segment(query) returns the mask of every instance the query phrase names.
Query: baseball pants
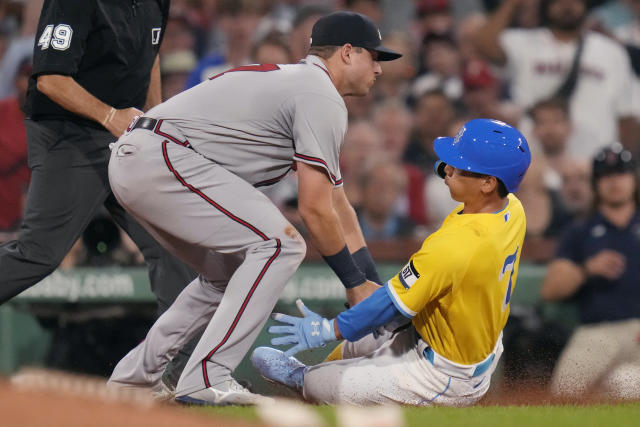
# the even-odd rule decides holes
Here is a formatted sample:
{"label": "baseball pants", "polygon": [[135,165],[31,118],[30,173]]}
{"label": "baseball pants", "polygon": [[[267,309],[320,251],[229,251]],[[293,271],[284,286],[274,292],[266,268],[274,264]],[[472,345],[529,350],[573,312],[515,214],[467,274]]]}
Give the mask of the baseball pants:
{"label": "baseball pants", "polygon": [[[343,349],[345,359],[322,363],[308,368],[304,378],[303,395],[308,401],[320,404],[345,404],[361,406],[388,404],[396,404],[422,406],[438,405],[455,406],[467,406],[475,403],[482,398],[489,388],[491,376],[495,369],[503,348],[500,343],[496,346],[495,355],[488,369],[480,375],[471,377],[462,375],[456,376],[444,373],[425,357],[424,351],[428,346],[418,335],[414,328],[410,327],[391,335],[386,335],[389,339],[384,342],[369,335],[356,343],[352,343]],[[375,351],[365,356],[361,356],[360,346],[367,349],[378,347]]]}
{"label": "baseball pants", "polygon": [[573,334],[562,353],[554,370],[551,387],[554,394],[572,396],[582,396],[589,393],[600,392],[612,398],[623,398],[640,399],[640,318],[628,320],[581,326]]}
{"label": "baseball pants", "polygon": [[226,381],[245,355],[266,322],[282,290],[304,258],[306,246],[303,239],[268,198],[242,179],[188,147],[184,138],[165,121],[162,131],[172,136],[173,142],[145,129],[136,129],[122,137],[114,147],[109,167],[109,176],[114,193],[123,206],[169,250],[201,274],[188,285],[175,302],[153,325],[144,342],[130,352],[116,367],[110,379],[111,383],[136,386],[153,386],[167,363],[179,348],[200,330],[205,329],[178,382],[176,396],[185,395]]}
{"label": "baseball pants", "polygon": [[0,246],[0,305],[40,281],[56,269],[64,257],[103,204],[114,219],[132,238],[142,252],[148,265],[151,287],[157,299],[159,312],[163,312],[175,299],[186,283],[196,275],[156,243],[153,239],[117,202],[111,193],[107,175],[109,153],[108,144],[115,139],[109,132],[65,120],[34,121],[27,119],[25,123],[27,134],[29,163],[32,173],[27,197],[24,220],[17,240],[8,242]]}

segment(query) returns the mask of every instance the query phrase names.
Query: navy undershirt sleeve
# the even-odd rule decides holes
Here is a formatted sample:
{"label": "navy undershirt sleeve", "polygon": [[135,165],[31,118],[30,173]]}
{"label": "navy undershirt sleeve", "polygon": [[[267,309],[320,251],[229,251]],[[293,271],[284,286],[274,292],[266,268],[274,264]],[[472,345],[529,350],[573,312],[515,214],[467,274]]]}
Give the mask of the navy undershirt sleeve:
{"label": "navy undershirt sleeve", "polygon": [[337,322],[340,333],[343,337],[349,341],[356,341],[370,333],[377,328],[386,324],[396,317],[402,315],[396,308],[383,286],[367,298],[353,307],[341,313],[337,317]]}

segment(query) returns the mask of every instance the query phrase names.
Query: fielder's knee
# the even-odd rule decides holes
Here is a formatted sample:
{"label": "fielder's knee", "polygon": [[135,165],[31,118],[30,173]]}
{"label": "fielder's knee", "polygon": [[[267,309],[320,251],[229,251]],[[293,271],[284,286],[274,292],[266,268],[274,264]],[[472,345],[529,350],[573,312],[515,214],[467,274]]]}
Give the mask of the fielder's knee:
{"label": "fielder's knee", "polygon": [[293,226],[289,225],[285,230],[285,234],[280,237],[281,250],[284,255],[289,258],[291,263],[294,264],[296,269],[304,259],[306,252],[306,243],[298,231]]}

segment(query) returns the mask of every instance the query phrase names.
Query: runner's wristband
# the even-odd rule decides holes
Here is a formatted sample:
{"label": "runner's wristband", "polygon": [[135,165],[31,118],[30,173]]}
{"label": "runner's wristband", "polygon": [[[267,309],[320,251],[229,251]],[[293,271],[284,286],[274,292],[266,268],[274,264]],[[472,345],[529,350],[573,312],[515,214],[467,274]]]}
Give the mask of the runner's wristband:
{"label": "runner's wristband", "polygon": [[352,256],[357,266],[364,272],[367,279],[371,281],[381,285],[382,282],[377,271],[375,263],[368,248],[365,246],[353,253]]}
{"label": "runner's wristband", "polygon": [[346,245],[345,244],[344,248],[334,255],[328,256],[323,256],[324,259],[341,281],[345,288],[353,288],[363,283],[367,280],[365,275],[356,264]]}

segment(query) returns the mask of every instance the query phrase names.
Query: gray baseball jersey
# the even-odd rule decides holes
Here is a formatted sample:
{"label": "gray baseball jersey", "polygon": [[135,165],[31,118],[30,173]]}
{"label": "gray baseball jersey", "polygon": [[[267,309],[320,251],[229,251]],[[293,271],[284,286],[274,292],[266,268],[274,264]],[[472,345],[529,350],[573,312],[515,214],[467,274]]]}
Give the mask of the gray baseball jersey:
{"label": "gray baseball jersey", "polygon": [[293,160],[300,161],[323,167],[335,185],[342,184],[338,161],[339,150],[347,127],[347,110],[343,100],[335,88],[323,63],[318,57],[309,56],[298,64],[278,65],[253,65],[240,67],[221,73],[157,106],[148,112],[147,116],[169,121],[187,137],[194,150],[255,186],[276,182],[290,170]]}
{"label": "gray baseball jersey", "polygon": [[283,288],[304,258],[305,242],[273,203],[255,187],[276,182],[298,161],[322,167],[335,187],[342,184],[337,158],[347,125],[347,111],[321,60],[311,55],[301,63],[289,65],[256,65],[237,68],[218,75],[150,110],[146,118],[134,123],[113,148],[109,168],[110,185],[117,199],[161,244],[200,273],[152,327],[145,340],[118,363],[109,382],[116,386],[157,387],[166,365],[182,346],[204,328],[204,333],[179,379],[175,394],[183,396],[225,383],[251,346],[270,314]]}

